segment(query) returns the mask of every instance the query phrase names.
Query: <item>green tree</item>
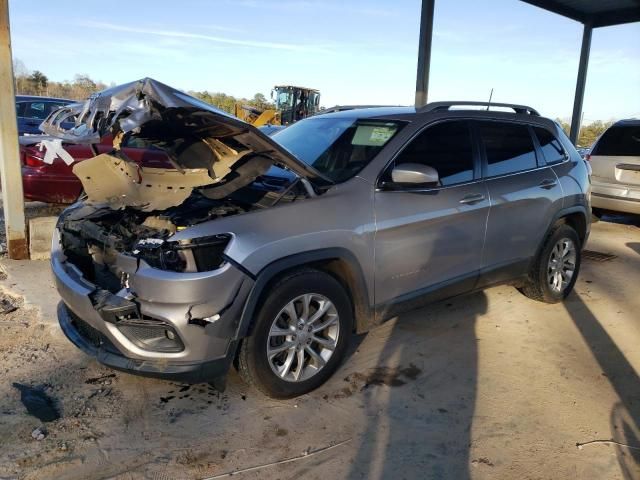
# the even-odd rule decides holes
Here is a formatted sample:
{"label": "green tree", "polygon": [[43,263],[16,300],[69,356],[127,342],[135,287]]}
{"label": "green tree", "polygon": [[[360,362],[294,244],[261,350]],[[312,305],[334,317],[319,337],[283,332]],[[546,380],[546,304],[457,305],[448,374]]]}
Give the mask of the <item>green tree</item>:
{"label": "green tree", "polygon": [[49,82],[47,76],[38,70],[35,70],[29,78],[29,81],[37,93],[41,94],[46,91]]}
{"label": "green tree", "polygon": [[[588,124],[586,124],[581,126],[577,144],[582,147],[590,147],[597,139],[613,122],[603,122],[598,120]],[[570,124],[560,119],[555,119],[561,126],[566,134],[570,135]]]}
{"label": "green tree", "polygon": [[253,98],[246,103],[253,107],[257,108],[261,110],[265,110],[275,108],[274,104],[267,100],[267,98],[261,93],[256,93]]}

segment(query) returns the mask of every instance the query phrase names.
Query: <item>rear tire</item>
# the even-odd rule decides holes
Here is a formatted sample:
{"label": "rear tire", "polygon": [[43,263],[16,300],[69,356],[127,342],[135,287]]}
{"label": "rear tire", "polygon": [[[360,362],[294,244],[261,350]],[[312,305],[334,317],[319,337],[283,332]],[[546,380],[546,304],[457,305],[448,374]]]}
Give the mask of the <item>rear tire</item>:
{"label": "rear tire", "polygon": [[557,303],[563,301],[573,289],[579,272],[581,261],[581,242],[575,230],[567,224],[559,224],[553,228],[546,238],[542,247],[532,266],[527,279],[520,290],[524,295],[534,300],[549,303]]}
{"label": "rear tire", "polygon": [[352,330],[353,319],[351,302],[343,286],[330,275],[316,270],[306,269],[287,275],[273,286],[262,303],[251,335],[242,341],[238,358],[238,371],[245,382],[255,387],[266,395],[275,398],[291,398],[310,392],[324,383],[335,371],[344,357]]}

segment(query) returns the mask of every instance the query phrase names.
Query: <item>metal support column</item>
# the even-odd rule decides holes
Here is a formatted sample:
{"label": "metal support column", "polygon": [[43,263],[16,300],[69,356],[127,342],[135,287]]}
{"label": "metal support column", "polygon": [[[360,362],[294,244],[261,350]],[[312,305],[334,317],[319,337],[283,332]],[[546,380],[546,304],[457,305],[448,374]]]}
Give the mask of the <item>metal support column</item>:
{"label": "metal support column", "polygon": [[576,86],[573,110],[571,122],[570,135],[570,141],[576,146],[579,135],[581,124],[583,103],[587,74],[588,64],[590,52],[592,33],[593,28],[591,24],[585,23],[583,33],[579,67]]}
{"label": "metal support column", "polygon": [[433,36],[433,25],[435,0],[422,0],[420,30],[418,58],[415,101],[416,108],[426,105],[428,96],[429,75],[430,69],[432,40]]}
{"label": "metal support column", "polygon": [[0,0],[0,170],[3,207],[8,253],[10,259],[27,259],[29,255],[26,234],[21,166],[19,155],[18,137],[15,104],[15,98],[9,20],[8,0]]}

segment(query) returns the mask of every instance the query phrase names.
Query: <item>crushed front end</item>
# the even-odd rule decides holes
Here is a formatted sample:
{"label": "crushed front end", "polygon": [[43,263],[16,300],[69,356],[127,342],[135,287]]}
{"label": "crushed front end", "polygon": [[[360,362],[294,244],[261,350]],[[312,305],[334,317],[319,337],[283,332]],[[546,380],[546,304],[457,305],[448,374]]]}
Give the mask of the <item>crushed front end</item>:
{"label": "crushed front end", "polygon": [[[241,312],[254,282],[253,276],[224,254],[235,237],[231,231],[179,241],[172,238],[179,231],[183,240],[190,227],[224,217],[243,214],[316,195],[308,179],[317,174],[255,128],[185,94],[153,80],[145,79],[98,93],[85,102],[53,113],[41,126],[49,135],[73,143],[95,144],[106,135],[113,137],[114,150],[75,164],[73,172],[81,180],[86,196],[61,214],[53,240],[51,264],[57,288],[62,298],[58,314],[63,333],[78,347],[110,367],[139,374],[191,382],[212,381],[225,375],[233,360],[240,333]],[[153,168],[130,161],[119,146],[133,138],[142,139],[147,146],[164,150],[176,168]],[[275,189],[256,188],[256,181],[275,165],[298,174],[291,183]],[[71,117],[75,120],[73,128],[63,128]]]}
{"label": "crushed front end", "polygon": [[225,234],[183,243],[166,241],[176,226],[169,215],[162,219],[135,211],[102,209],[80,205],[68,209],[61,217],[53,239],[51,263],[57,288],[62,298],[58,314],[63,331],[74,344],[106,365],[139,374],[193,382],[210,381],[225,374],[232,362],[238,337],[238,326],[244,301],[253,285],[253,280],[225,258],[224,250],[231,238]]}

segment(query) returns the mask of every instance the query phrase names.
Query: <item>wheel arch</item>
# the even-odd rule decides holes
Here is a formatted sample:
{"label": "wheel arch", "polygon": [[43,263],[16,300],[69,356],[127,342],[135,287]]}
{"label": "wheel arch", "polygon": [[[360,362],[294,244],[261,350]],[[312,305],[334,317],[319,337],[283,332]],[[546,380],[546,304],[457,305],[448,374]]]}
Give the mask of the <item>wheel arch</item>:
{"label": "wheel arch", "polygon": [[573,207],[565,208],[558,212],[547,233],[547,235],[556,224],[564,223],[572,227],[577,233],[581,243],[580,248],[584,247],[588,236],[590,220],[584,206],[575,206]]}
{"label": "wheel arch", "polygon": [[567,224],[573,228],[577,233],[581,243],[580,248],[582,249],[588,237],[589,231],[590,221],[588,216],[586,207],[579,205],[565,208],[560,210],[554,215],[541,239],[533,257],[531,258],[529,270],[541,252],[546,240],[556,226],[562,224]]}
{"label": "wheel arch", "polygon": [[241,315],[237,337],[241,338],[251,335],[255,320],[256,314],[263,298],[267,295],[273,285],[285,275],[304,268],[310,268],[324,272],[335,278],[347,291],[351,301],[354,320],[354,331],[358,333],[368,330],[373,323],[372,310],[369,300],[368,289],[364,274],[360,265],[355,256],[348,250],[341,248],[328,248],[299,253],[274,261],[262,269],[256,276],[255,283],[247,298]]}

